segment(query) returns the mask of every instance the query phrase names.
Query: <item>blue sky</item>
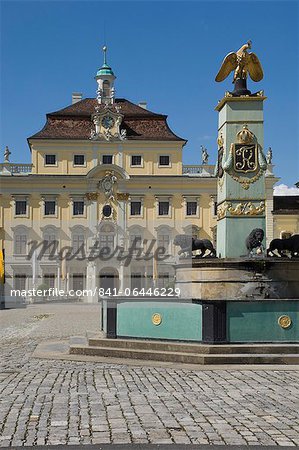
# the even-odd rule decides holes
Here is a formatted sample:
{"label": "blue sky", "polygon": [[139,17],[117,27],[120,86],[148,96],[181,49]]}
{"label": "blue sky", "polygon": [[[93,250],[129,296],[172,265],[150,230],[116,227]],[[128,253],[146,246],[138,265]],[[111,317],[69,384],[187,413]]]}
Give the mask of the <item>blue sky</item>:
{"label": "blue sky", "polygon": [[217,114],[214,108],[226,90],[232,90],[231,77],[220,83],[215,83],[214,79],[223,58],[229,51],[235,51],[250,38],[253,42],[253,50],[259,57],[266,75],[260,83],[249,82],[249,88],[253,91],[264,89],[268,98],[265,103],[265,149],[272,147],[276,173],[282,182],[291,186],[299,179],[298,98],[298,1],[276,1],[221,1],[156,1],[122,2],[82,1],[1,1],[1,8],[1,153],[8,144],[12,152],[11,160],[15,162],[30,162],[30,152],[25,139],[36,132],[44,125],[46,113],[57,110],[71,103],[72,91],[82,92],[84,97],[94,97],[96,88],[94,74],[102,62],[101,47],[105,39],[108,46],[108,60],[116,75],[116,95],[137,102],[146,100],[150,110],[168,115],[168,122],[174,132],[189,140],[184,152],[184,163],[200,163],[200,144],[206,145],[213,163],[216,157]]}

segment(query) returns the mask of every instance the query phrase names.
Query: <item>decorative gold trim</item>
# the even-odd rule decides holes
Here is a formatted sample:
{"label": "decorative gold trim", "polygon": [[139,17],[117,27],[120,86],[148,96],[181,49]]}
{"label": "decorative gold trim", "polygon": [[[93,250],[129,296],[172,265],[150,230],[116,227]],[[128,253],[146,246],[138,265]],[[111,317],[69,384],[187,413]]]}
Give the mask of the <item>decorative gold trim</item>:
{"label": "decorative gold trim", "polygon": [[237,142],[241,144],[249,144],[254,143],[255,139],[255,136],[253,132],[249,130],[247,124],[245,124],[240,131],[236,133]]}
{"label": "decorative gold trim", "polygon": [[156,326],[160,325],[162,321],[162,317],[161,314],[157,313],[154,313],[152,316],[152,323]]}
{"label": "decorative gold trim", "polygon": [[[253,145],[252,143],[250,148],[249,145],[238,148],[236,148],[236,144],[232,144],[234,145],[233,153],[234,157],[234,167],[235,172],[240,173],[238,172],[245,173],[251,173],[256,171],[258,167],[258,152],[257,145]],[[249,168],[245,170],[243,169],[244,165],[244,160],[245,160],[250,168]],[[243,161],[237,161],[237,157],[238,155],[242,155],[243,159]],[[246,150],[250,152],[250,156],[246,158],[245,154]],[[249,161],[249,158],[254,155],[254,161]],[[237,166],[242,164],[243,162],[243,167]],[[250,167],[251,164],[253,164],[253,167]]]}
{"label": "decorative gold trim", "polygon": [[85,196],[88,200],[97,200],[98,198],[98,193],[96,192],[89,192],[91,193],[86,193]]}
{"label": "decorative gold trim", "polygon": [[241,184],[242,188],[246,190],[248,190],[250,186],[250,184],[252,184],[258,180],[263,174],[263,170],[261,168],[255,176],[251,178],[238,177],[231,173],[228,174],[236,181]]}
{"label": "decorative gold trim", "polygon": [[245,102],[262,101],[267,99],[267,97],[260,93],[263,91],[259,91],[256,96],[244,96],[234,97],[228,93],[228,95],[225,95],[218,103],[215,108],[215,110],[220,111],[225,104],[227,103],[234,102]]}
{"label": "decorative gold trim", "polygon": [[244,202],[246,203],[241,203],[237,204],[234,209],[232,206],[231,206],[227,208],[231,215],[261,215],[265,210],[265,204],[264,202],[260,202],[259,206],[255,206],[252,202]]}
{"label": "decorative gold trim", "polygon": [[283,315],[278,318],[278,324],[279,324],[281,328],[286,329],[290,327],[292,323],[292,321],[290,317],[286,315]]}
{"label": "decorative gold trim", "polygon": [[117,193],[117,200],[122,201],[127,201],[129,198],[129,194],[127,193]]}
{"label": "decorative gold trim", "polygon": [[217,220],[224,218],[227,210],[232,216],[247,216],[262,215],[265,211],[265,202],[261,201],[258,206],[255,206],[252,201],[242,202],[239,203],[234,207],[231,202],[226,201],[218,206],[217,213]]}
{"label": "decorative gold trim", "polygon": [[231,206],[231,203],[226,201],[219,205],[218,204],[217,211],[217,220],[220,220],[225,217],[225,214],[229,206]]}

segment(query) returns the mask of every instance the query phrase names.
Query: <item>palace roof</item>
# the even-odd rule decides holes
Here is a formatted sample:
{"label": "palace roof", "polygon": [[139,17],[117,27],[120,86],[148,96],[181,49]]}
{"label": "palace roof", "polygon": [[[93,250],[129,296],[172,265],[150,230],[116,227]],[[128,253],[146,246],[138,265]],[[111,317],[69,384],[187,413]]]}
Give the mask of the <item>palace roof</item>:
{"label": "palace roof", "polygon": [[[47,119],[45,126],[38,132],[27,139],[89,139],[93,127],[92,120],[92,116],[95,112],[96,106],[104,110],[105,105],[98,105],[97,100],[93,98],[86,98],[62,109],[46,115]],[[124,117],[121,125],[121,129],[125,129],[127,133],[126,135],[128,140],[176,141],[186,141],[179,137],[172,132],[167,123],[167,116],[165,115],[154,113],[127,100],[118,98],[113,105],[109,105],[108,109],[114,111],[116,107],[120,107],[119,111]]]}
{"label": "palace roof", "polygon": [[280,214],[284,215],[291,214],[299,214],[299,196],[293,196],[275,196],[273,197],[274,205],[273,210],[273,214]]}

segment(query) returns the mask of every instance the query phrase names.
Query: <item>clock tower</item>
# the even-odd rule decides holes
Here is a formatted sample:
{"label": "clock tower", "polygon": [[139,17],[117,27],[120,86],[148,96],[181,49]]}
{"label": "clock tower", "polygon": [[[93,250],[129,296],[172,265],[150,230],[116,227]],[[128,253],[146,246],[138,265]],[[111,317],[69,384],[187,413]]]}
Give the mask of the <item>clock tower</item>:
{"label": "clock tower", "polygon": [[106,55],[107,51],[107,47],[105,45],[103,48],[104,58],[104,62],[102,66],[98,71],[95,78],[98,84],[97,95],[97,100],[99,104],[104,104],[109,105],[114,103],[114,96],[115,92],[114,85],[114,81],[116,78],[111,67],[107,63],[107,59]]}

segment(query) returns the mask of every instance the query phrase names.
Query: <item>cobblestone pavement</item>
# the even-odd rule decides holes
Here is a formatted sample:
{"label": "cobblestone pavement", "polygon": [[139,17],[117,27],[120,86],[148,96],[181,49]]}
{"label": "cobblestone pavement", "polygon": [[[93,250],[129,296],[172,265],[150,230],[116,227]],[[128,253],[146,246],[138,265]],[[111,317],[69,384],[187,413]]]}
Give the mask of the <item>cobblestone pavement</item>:
{"label": "cobblestone pavement", "polygon": [[1,363],[0,446],[42,445],[47,444],[151,443],[260,445],[299,446],[299,372],[288,370],[232,370],[199,370],[118,365],[84,362],[38,360],[30,358],[32,352],[41,340],[60,338],[97,330],[98,316],[98,305],[33,305],[21,310],[0,311]]}

